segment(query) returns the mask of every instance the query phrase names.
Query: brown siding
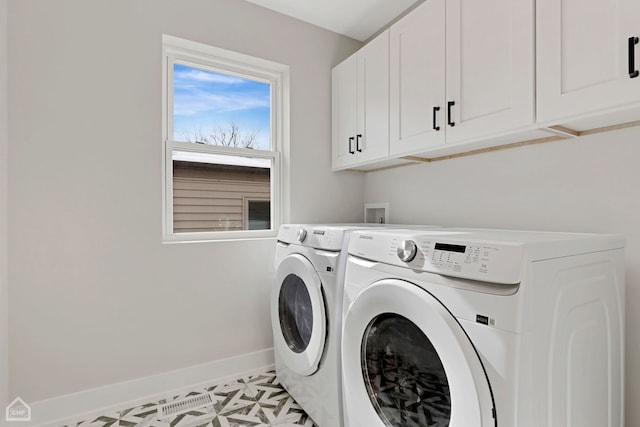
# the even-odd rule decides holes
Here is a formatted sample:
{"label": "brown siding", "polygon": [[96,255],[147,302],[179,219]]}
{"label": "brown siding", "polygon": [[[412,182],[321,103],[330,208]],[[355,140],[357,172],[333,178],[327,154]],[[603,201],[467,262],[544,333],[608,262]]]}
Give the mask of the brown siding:
{"label": "brown siding", "polygon": [[243,202],[243,198],[260,199],[270,199],[270,179],[268,171],[251,168],[234,168],[237,170],[217,170],[213,168],[196,168],[174,165],[174,191],[173,198],[174,232],[222,231],[243,229],[245,216]]}

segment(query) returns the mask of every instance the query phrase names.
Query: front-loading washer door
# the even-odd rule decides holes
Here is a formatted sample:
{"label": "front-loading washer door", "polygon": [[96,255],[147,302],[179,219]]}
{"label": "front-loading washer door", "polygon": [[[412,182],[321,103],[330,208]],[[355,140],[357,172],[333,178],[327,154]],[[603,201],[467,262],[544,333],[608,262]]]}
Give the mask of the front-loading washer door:
{"label": "front-loading washer door", "polygon": [[309,260],[300,254],[293,254],[288,256],[278,265],[271,301],[271,314],[274,339],[274,345],[287,368],[299,375],[305,376],[312,375],[317,369],[324,350],[326,334],[327,321],[320,277]]}
{"label": "front-loading washer door", "polygon": [[342,349],[344,395],[348,425],[355,427],[407,426],[418,427],[485,427],[497,425],[492,394],[486,374],[478,355],[468,337],[458,322],[439,300],[420,287],[401,280],[390,279],[379,281],[364,289],[351,304],[344,319]]}

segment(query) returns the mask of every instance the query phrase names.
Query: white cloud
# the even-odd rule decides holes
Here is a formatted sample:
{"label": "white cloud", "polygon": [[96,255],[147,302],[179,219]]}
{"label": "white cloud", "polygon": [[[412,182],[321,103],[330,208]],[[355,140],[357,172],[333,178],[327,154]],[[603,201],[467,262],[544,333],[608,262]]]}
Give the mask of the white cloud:
{"label": "white cloud", "polygon": [[174,115],[190,116],[205,112],[225,112],[249,110],[259,108],[267,108],[271,105],[269,99],[264,97],[258,98],[249,94],[215,94],[197,91],[192,91],[186,94],[175,95],[174,102]]}
{"label": "white cloud", "polygon": [[190,82],[197,83],[218,83],[231,85],[236,84],[242,84],[246,81],[241,78],[193,69],[186,71],[179,71],[174,74],[174,86],[191,86]]}

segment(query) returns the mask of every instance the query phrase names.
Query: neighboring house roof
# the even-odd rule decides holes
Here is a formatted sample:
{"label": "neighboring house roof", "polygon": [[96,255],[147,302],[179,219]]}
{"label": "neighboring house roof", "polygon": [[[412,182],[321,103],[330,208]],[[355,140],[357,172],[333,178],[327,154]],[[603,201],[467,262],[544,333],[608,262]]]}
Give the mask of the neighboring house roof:
{"label": "neighboring house roof", "polygon": [[270,159],[251,158],[239,156],[221,155],[205,153],[180,151],[174,151],[171,158],[175,161],[183,161],[201,163],[216,164],[251,167],[268,168],[272,167]]}

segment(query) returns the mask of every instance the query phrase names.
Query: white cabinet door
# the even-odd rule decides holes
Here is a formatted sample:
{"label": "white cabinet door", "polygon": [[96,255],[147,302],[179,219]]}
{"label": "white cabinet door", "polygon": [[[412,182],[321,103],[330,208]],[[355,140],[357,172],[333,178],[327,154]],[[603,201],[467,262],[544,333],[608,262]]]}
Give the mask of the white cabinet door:
{"label": "white cabinet door", "polygon": [[387,158],[389,153],[389,75],[388,71],[389,45],[389,35],[387,30],[370,42],[359,51],[337,66],[332,71],[332,164],[335,171]]}
{"label": "white cabinet door", "polygon": [[357,55],[357,87],[358,91],[357,128],[355,147],[357,154],[357,162],[368,162],[385,158],[389,156],[389,32],[385,31],[362,48]]}
{"label": "white cabinet door", "polygon": [[534,0],[447,0],[446,13],[446,45],[447,65],[446,70],[447,124],[447,144],[505,132],[533,124],[535,119],[534,38]]}
{"label": "white cabinet door", "polygon": [[391,27],[390,70],[391,129],[390,151],[393,156],[417,153],[445,144],[457,143],[510,132],[533,124],[535,120],[534,23],[534,0],[428,0]]}
{"label": "white cabinet door", "polygon": [[633,45],[634,37],[640,37],[640,3],[636,0],[537,0],[537,70],[538,84],[537,113],[539,122],[544,123],[609,109],[640,100],[640,78],[630,78],[629,38],[632,38],[631,50],[635,55],[635,70],[640,69],[640,45]]}
{"label": "white cabinet door", "polygon": [[357,120],[357,57],[354,55],[335,67],[332,71],[332,165],[334,170],[345,168],[354,162],[355,150],[355,140]]}
{"label": "white cabinet door", "polygon": [[446,110],[445,97],[445,0],[427,0],[391,27],[390,34],[390,154],[395,157],[423,151],[431,147],[445,144],[445,114]]}

